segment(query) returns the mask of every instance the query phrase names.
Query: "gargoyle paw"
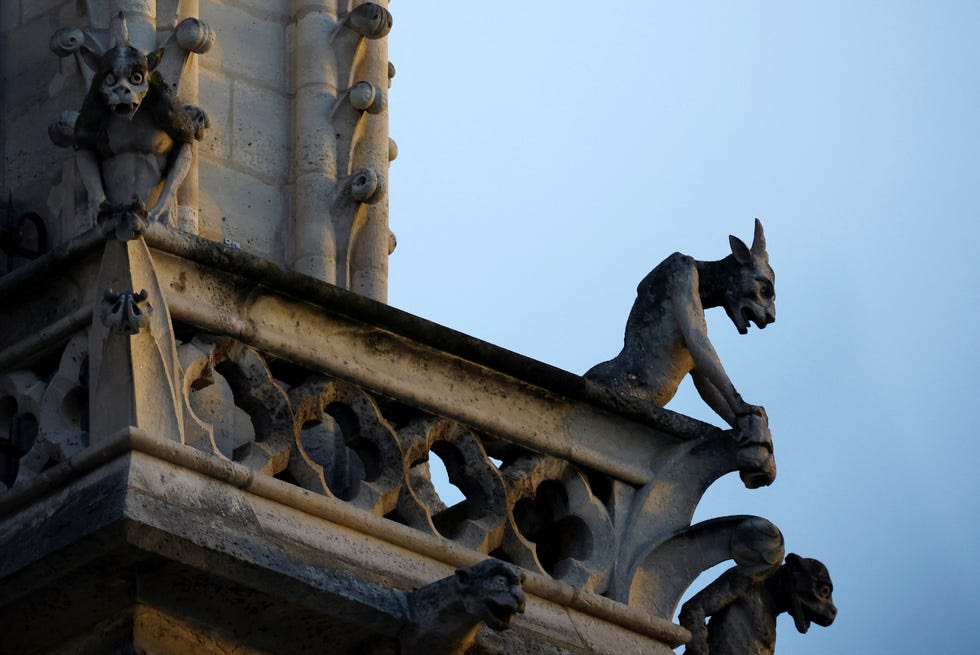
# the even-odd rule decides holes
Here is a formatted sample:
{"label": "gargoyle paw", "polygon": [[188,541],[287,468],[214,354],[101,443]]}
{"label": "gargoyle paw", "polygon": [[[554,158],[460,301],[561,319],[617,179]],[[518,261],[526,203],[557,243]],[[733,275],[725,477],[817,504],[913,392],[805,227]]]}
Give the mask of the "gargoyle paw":
{"label": "gargoyle paw", "polygon": [[166,224],[169,222],[171,203],[163,200],[160,200],[148,214],[148,219],[150,223],[160,222]]}

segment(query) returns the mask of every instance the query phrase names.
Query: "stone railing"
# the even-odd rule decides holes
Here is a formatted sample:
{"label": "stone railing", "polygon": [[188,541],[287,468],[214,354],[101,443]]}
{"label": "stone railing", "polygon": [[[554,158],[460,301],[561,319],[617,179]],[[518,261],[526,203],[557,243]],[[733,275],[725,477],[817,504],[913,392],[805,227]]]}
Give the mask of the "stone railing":
{"label": "stone railing", "polygon": [[[7,499],[29,496],[31,487],[132,427],[151,439],[182,444],[211,457],[348,504],[359,511],[518,565],[532,572],[670,620],[683,591],[700,572],[738,553],[771,551],[779,531],[762,519],[731,517],[690,525],[702,493],[717,478],[740,467],[733,434],[665,410],[618,400],[586,380],[213,242],[154,225],[143,238],[120,243],[105,230],[93,230],[0,279],[0,295],[10,300],[0,337],[0,468]],[[431,482],[428,462],[435,452],[466,500],[447,508]]]}

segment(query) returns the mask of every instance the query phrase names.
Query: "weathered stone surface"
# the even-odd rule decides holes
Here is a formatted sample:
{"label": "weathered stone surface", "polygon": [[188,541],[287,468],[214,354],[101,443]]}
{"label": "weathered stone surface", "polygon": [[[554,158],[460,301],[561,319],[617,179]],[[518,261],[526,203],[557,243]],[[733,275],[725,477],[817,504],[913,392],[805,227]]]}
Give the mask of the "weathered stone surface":
{"label": "weathered stone surface", "polygon": [[283,252],[285,238],[280,228],[282,219],[285,215],[284,193],[280,188],[239,170],[225,166],[210,159],[202,158],[200,166],[202,221],[200,230],[201,236],[219,242],[228,239],[246,251],[267,256],[271,253]]}
{"label": "weathered stone surface", "polygon": [[216,30],[216,45],[209,55],[210,63],[234,75],[261,82],[271,88],[282,88],[285,80],[284,69],[285,36],[283,24],[273,15],[257,16],[246,8],[220,2],[201,3],[201,18]]}
{"label": "weathered stone surface", "polygon": [[[441,540],[369,515],[330,498],[312,496],[282,481],[253,478],[237,464],[221,464],[185,446],[166,444],[136,431],[81,457],[31,490],[0,500],[0,552],[5,583],[0,590],[0,617],[13,629],[5,633],[5,645],[39,644],[37,626],[44,625],[44,647],[52,651],[80,633],[95,635],[129,607],[171,617],[153,637],[165,643],[230,643],[268,653],[300,653],[318,638],[339,653],[361,653],[365,643],[381,645],[393,654],[398,634],[407,636],[433,616],[429,602],[446,582],[415,592],[400,591],[444,578],[447,566],[472,566],[477,556],[464,549],[445,548]],[[592,617],[602,603],[583,604],[581,609],[562,608],[574,592],[536,578],[525,583],[527,610],[515,623],[521,638],[505,642],[512,653],[579,653],[670,652],[668,646],[631,632],[631,615]],[[503,620],[520,607],[522,596],[508,572],[507,583],[491,603],[467,609],[467,615]],[[477,589],[496,590],[497,565],[516,575],[517,568],[502,564],[481,565],[474,571]],[[649,617],[648,628],[673,644],[683,634]],[[478,634],[474,653],[495,652],[492,638],[485,650],[482,631]],[[590,627],[589,643],[567,621]],[[37,612],[21,601],[30,597],[46,610]],[[633,650],[620,648],[627,638],[637,645]],[[22,548],[23,538],[29,538],[32,549]],[[98,603],[80,602],[87,595]]]}
{"label": "weathered stone surface", "polygon": [[[171,407],[180,427],[161,427],[157,430],[219,459],[241,463],[256,473],[272,476],[439,539],[509,560],[537,573],[633,604],[668,619],[671,594],[680,595],[684,588],[653,575],[664,565],[673,571],[685,561],[671,546],[687,527],[702,492],[718,477],[737,468],[738,445],[730,434],[667,412],[645,414],[642,423],[615,415],[616,407],[575,376],[545,367],[333,287],[282,270],[233,249],[156,226],[145,235],[158,247],[151,256],[161,295],[149,303],[174,315],[180,365],[173,401],[151,403],[152,408]],[[468,500],[450,508],[441,503],[427,476],[431,452],[439,456]],[[683,569],[692,578],[715,562],[692,562]],[[120,284],[119,288],[150,289],[146,276]],[[64,256],[57,250],[30,265],[43,275],[48,259]],[[226,418],[244,426],[229,436]],[[85,276],[83,288],[107,286]],[[80,252],[79,257],[95,257],[95,249]],[[166,335],[161,327],[147,334]]]}
{"label": "weathered stone surface", "polygon": [[[211,68],[201,65],[199,69],[199,101],[202,107],[206,107],[211,120],[208,137],[199,144],[199,153],[224,158],[231,158],[231,146],[232,140],[229,131],[231,123],[231,92],[232,82]],[[210,186],[202,183],[203,190],[210,190]]]}
{"label": "weathered stone surface", "polygon": [[234,84],[234,121],[230,126],[232,146],[232,156],[239,164],[255,171],[270,180],[279,180],[285,177],[289,169],[289,116],[287,99],[283,95],[237,80]]}
{"label": "weathered stone surface", "polygon": [[[681,614],[696,636],[690,651],[771,653],[770,616],[788,607],[800,627],[834,620],[829,577],[817,562],[789,556],[784,573],[770,574],[783,558],[781,534],[765,519],[737,516],[690,524],[701,495],[720,476],[738,469],[748,488],[769,484],[776,475],[766,412],[741,400],[707,338],[703,309],[723,305],[739,331],[774,320],[772,278],[760,223],[751,248],[732,236],[732,256],[713,263],[673,254],[641,283],[620,356],[592,370],[587,381],[382,305],[391,248],[386,201],[388,166],[397,149],[387,135],[387,93],[394,70],[387,60],[388,2],[226,0],[201,4],[225,39],[201,79],[189,54],[207,51],[215,33],[189,14],[200,6],[192,0],[93,0],[4,4],[3,24],[29,22],[0,42],[31,48],[42,30],[84,8],[89,27],[59,30],[50,47],[61,59],[28,57],[14,76],[5,65],[4,137],[17,116],[42,106],[52,144],[79,154],[4,138],[3,182],[54,213],[53,248],[44,253],[43,222],[33,221],[36,248],[13,249],[20,225],[4,219],[2,296],[10,307],[0,317],[0,620],[5,630],[0,652],[96,652],[385,653],[669,653],[691,635],[670,620],[682,592],[700,572],[729,557],[738,565],[695,598]],[[688,372],[708,404],[733,427],[726,432],[662,408]],[[213,103],[214,141],[201,148],[200,195],[194,147],[208,121],[203,111],[178,105],[172,90]],[[429,475],[435,455],[465,500],[445,503]],[[72,96],[81,112],[47,111]],[[10,144],[25,161],[10,165]]]}

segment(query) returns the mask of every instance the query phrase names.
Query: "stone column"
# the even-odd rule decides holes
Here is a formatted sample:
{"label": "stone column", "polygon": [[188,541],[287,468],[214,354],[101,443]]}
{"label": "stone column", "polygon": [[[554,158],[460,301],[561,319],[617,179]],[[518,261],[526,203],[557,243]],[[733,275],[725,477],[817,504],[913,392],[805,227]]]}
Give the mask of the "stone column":
{"label": "stone column", "polygon": [[387,209],[384,201],[389,154],[386,107],[388,72],[386,36],[391,19],[383,3],[361,2],[355,6],[343,0],[294,0],[293,15],[296,24],[294,46],[294,166],[293,249],[290,260],[294,270],[384,301],[386,296],[388,242]]}
{"label": "stone column", "polygon": [[[383,173],[386,179],[382,182],[386,189],[390,156],[393,152],[389,145],[388,118],[386,97],[374,100],[374,104],[366,106],[356,95],[356,90],[365,90],[365,82],[371,85],[374,93],[386,96],[390,82],[389,69],[393,75],[394,69],[389,67],[387,38],[364,39],[353,69],[351,102],[364,111],[353,146],[352,158],[355,168],[363,167]],[[362,205],[363,219],[355,225],[350,254],[350,289],[383,302],[387,300],[388,257],[395,244],[388,223],[388,204],[386,196],[383,201]],[[389,0],[383,0],[380,4],[387,5]]]}
{"label": "stone column", "polygon": [[[196,140],[191,143],[193,155],[189,169],[178,191],[177,200],[177,228],[193,234],[199,234],[199,179],[198,144]],[[188,56],[180,78],[179,97],[184,104],[198,105],[198,61],[196,56]],[[185,18],[199,18],[199,0],[180,0],[177,24]]]}

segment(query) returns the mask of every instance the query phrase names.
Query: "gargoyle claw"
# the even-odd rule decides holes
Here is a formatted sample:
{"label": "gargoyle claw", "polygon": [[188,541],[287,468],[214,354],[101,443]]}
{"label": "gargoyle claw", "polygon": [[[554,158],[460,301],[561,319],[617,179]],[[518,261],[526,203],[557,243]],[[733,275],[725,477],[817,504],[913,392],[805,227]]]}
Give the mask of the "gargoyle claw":
{"label": "gargoyle claw", "polygon": [[115,235],[121,241],[130,241],[142,235],[148,226],[148,213],[146,207],[139,198],[134,196],[131,203],[121,203],[103,202],[100,207],[98,217],[100,222],[115,221]]}

